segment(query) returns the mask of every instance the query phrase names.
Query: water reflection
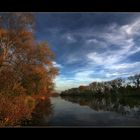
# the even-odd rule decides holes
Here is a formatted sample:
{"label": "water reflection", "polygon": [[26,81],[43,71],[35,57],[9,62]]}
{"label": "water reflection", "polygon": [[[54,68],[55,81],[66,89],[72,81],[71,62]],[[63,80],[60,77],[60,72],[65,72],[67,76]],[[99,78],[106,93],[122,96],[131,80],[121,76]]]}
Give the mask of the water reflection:
{"label": "water reflection", "polygon": [[53,97],[44,101],[41,101],[36,107],[32,114],[32,120],[24,122],[23,125],[30,126],[140,126],[140,98],[125,97],[118,97],[120,98],[114,97],[101,98],[97,97],[78,97],[66,96],[64,97]]}
{"label": "water reflection", "polygon": [[36,107],[33,112],[32,114],[32,118],[33,119],[29,120],[24,121],[22,125],[27,126],[47,126],[49,121],[53,114],[53,107],[51,103],[51,101],[48,97],[48,99],[40,101],[36,106]]}
{"label": "water reflection", "polygon": [[115,112],[128,117],[139,118],[140,118],[140,98],[124,97],[110,97],[104,98],[94,97],[90,98],[92,97],[85,97],[69,96],[68,96],[61,97],[67,101],[74,102],[72,103],[77,103],[81,106],[88,106],[92,109],[99,112],[104,112],[106,111]]}

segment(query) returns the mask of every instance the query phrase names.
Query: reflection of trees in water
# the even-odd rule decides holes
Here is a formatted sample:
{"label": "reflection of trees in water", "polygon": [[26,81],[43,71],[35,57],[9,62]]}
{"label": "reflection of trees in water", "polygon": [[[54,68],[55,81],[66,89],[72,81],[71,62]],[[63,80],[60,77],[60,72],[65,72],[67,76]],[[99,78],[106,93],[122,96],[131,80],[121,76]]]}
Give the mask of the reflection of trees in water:
{"label": "reflection of trees in water", "polygon": [[26,123],[25,121],[23,125],[33,126],[37,125],[38,126],[47,125],[48,122],[53,113],[53,109],[50,99],[45,99],[47,100],[43,100],[39,102],[36,106],[36,107],[33,112],[32,114],[32,118],[31,120],[27,120]]}
{"label": "reflection of trees in water", "polygon": [[69,96],[63,96],[65,97],[61,97],[64,99],[68,101],[69,101],[80,104],[81,106],[85,105],[90,107],[92,109],[96,111],[108,111],[120,113],[120,114],[129,116],[134,117],[140,117],[140,98],[138,99],[139,98],[125,97],[108,97],[104,98],[100,97],[91,97]]}

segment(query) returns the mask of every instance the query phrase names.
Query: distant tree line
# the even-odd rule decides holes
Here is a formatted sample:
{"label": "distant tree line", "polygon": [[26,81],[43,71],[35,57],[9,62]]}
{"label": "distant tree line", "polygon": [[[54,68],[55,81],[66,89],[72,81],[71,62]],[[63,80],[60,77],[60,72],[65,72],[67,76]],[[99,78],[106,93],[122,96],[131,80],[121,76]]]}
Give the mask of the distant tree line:
{"label": "distant tree line", "polygon": [[69,95],[76,96],[100,96],[117,95],[121,95],[119,94],[128,95],[138,95],[140,91],[140,74],[136,74],[136,75],[128,77],[129,78],[118,78],[110,81],[98,82],[93,82],[90,84],[86,86],[82,86],[82,85],[77,88],[73,88],[66,90],[61,93],[61,96]]}

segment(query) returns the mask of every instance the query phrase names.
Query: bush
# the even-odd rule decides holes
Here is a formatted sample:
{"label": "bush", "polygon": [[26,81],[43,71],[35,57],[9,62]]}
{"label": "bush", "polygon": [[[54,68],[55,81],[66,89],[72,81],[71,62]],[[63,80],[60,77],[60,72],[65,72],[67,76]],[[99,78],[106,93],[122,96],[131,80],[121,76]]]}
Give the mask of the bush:
{"label": "bush", "polygon": [[0,126],[13,126],[20,125],[21,122],[27,119],[31,119],[31,114],[33,110],[35,107],[35,101],[32,97],[20,96],[12,98],[9,98],[2,95],[0,95]]}

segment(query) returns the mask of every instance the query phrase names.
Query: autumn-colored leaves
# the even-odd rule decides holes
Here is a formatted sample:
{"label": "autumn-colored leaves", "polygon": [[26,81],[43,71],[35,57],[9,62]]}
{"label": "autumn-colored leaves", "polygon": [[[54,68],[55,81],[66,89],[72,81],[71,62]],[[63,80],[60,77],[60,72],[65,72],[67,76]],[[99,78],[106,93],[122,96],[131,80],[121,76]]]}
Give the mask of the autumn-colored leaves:
{"label": "autumn-colored leaves", "polygon": [[[0,114],[5,104],[11,104],[11,99],[13,100],[18,97],[22,98],[28,95],[33,99],[32,95],[46,95],[53,90],[53,80],[56,75],[58,71],[53,65],[52,62],[54,58],[54,54],[49,48],[47,43],[38,43],[34,37],[33,30],[34,30],[33,26],[34,24],[33,19],[33,15],[30,13],[1,13],[0,28],[0,96],[5,99],[6,99],[6,103],[0,106]],[[27,116],[24,109],[19,110],[18,114],[24,114],[22,118],[26,118]],[[1,115],[1,120],[0,125],[6,118],[6,122],[8,122],[8,116]],[[14,103],[17,104],[17,108],[20,107],[20,101]],[[8,112],[14,110],[11,105],[11,108],[7,109]],[[5,100],[1,100],[0,103],[5,102]],[[26,102],[22,105],[27,104]],[[13,122],[13,124],[17,124]]]}

